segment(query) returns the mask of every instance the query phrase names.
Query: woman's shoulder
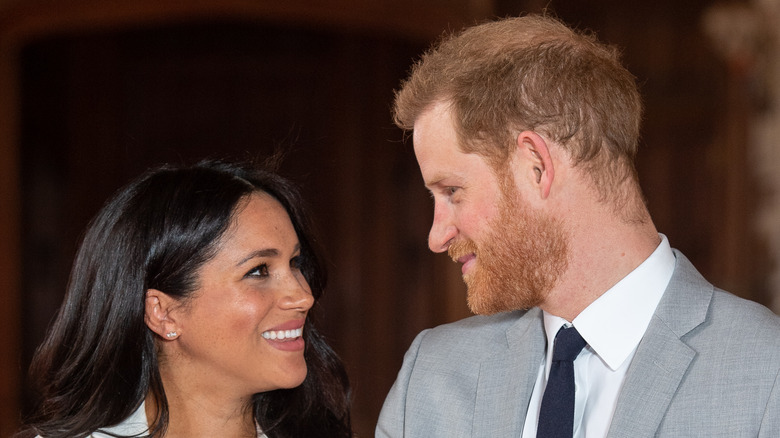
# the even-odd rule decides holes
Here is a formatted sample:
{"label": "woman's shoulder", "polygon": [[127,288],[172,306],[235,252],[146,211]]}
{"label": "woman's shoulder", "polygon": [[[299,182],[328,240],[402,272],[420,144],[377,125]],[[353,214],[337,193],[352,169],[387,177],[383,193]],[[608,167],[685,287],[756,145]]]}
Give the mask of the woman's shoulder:
{"label": "woman's shoulder", "polygon": [[134,436],[141,437],[148,436],[149,428],[145,408],[145,403],[141,402],[140,406],[128,417],[120,423],[112,426],[99,429],[86,438],[113,438],[117,436]]}
{"label": "woman's shoulder", "polygon": [[[114,438],[117,436],[136,436],[140,438],[148,436],[149,428],[145,410],[145,404],[142,402],[135,412],[119,424],[105,428],[101,428],[85,438]],[[258,426],[257,431],[257,438],[268,438]],[[37,434],[34,438],[43,438]]]}

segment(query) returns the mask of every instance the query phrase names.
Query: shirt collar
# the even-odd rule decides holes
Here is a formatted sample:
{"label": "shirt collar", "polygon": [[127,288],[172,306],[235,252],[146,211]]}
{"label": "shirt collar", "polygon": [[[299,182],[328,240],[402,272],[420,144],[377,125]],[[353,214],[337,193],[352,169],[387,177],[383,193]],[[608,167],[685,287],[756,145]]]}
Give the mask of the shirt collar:
{"label": "shirt collar", "polygon": [[[641,264],[587,307],[571,322],[592,349],[613,371],[619,368],[637,347],[673,274],[676,259],[665,235],[659,234],[661,242],[654,252]],[[554,338],[561,326],[570,324],[565,320],[544,312],[544,322],[548,345],[553,345]]]}

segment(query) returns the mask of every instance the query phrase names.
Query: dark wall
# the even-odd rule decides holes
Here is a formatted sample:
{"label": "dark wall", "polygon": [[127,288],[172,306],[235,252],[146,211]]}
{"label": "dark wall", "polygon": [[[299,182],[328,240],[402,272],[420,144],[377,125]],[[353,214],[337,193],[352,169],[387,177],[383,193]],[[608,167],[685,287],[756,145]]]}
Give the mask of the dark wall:
{"label": "dark wall", "polygon": [[637,78],[646,108],[637,166],[650,211],[660,232],[667,234],[673,246],[683,251],[712,283],[744,297],[769,305],[770,292],[767,280],[772,267],[764,241],[755,231],[754,217],[762,195],[749,161],[749,125],[759,108],[751,101],[755,84],[729,70],[705,34],[702,21],[707,10],[718,2],[707,0],[692,0],[683,2],[600,1],[596,2],[552,2],[551,9],[565,21],[582,29],[592,29],[602,40],[621,48],[625,65]]}
{"label": "dark wall", "polygon": [[[146,169],[164,163],[193,163],[205,157],[261,160],[282,149],[287,154],[280,171],[302,185],[330,260],[331,286],[321,304],[319,325],[348,364],[355,388],[356,420],[373,417],[395,372],[379,372],[376,368],[396,363],[411,334],[426,323],[392,324],[382,310],[407,305],[396,291],[410,291],[422,284],[429,256],[423,251],[429,206],[426,192],[417,180],[417,170],[411,150],[402,144],[402,134],[393,125],[388,111],[394,89],[421,45],[358,33],[341,33],[253,23],[205,23],[57,36],[30,43],[21,53],[22,101],[23,280],[23,369],[62,299],[72,258],[86,223],[113,192]],[[368,336],[382,341],[365,343]],[[394,344],[393,354],[384,344]],[[28,407],[31,394],[25,393]]]}
{"label": "dark wall", "polygon": [[[23,331],[21,374],[61,300],[73,254],[86,223],[113,192],[148,167],[166,162],[191,163],[205,157],[262,158],[281,148],[289,153],[280,171],[300,183],[316,219],[329,258],[330,284],[320,310],[319,325],[347,364],[355,392],[354,418],[361,436],[373,436],[373,423],[412,337],[420,330],[467,315],[458,269],[443,256],[434,257],[425,247],[432,203],[422,185],[412,151],[390,119],[392,93],[411,64],[433,38],[374,31],[370,27],[312,26],[281,20],[242,20],[233,18],[168,21],[42,33],[48,36],[26,39],[19,54],[22,247]],[[647,109],[639,162],[640,178],[657,225],[711,280],[749,298],[767,302],[765,281],[769,262],[749,228],[753,202],[748,181],[734,176],[750,174],[744,162],[726,159],[742,146],[718,140],[725,125],[733,122],[723,110],[732,83],[699,30],[699,16],[712,1],[641,2],[495,1],[494,14],[500,16],[547,8],[572,25],[595,30],[601,39],[623,48],[625,63],[640,81]],[[447,11],[447,1],[430,6]],[[740,242],[724,248],[722,241]]]}

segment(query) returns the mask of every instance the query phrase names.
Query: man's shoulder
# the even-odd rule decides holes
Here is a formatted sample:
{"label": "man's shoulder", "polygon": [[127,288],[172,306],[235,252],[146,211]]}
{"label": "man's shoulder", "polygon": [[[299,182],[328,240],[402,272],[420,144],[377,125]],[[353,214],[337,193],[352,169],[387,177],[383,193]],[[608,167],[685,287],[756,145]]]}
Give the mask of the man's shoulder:
{"label": "man's shoulder", "polygon": [[505,345],[507,341],[507,332],[519,325],[542,324],[539,309],[526,310],[507,312],[487,316],[481,315],[476,315],[454,322],[438,326],[424,331],[419,335],[420,348],[424,350],[441,349],[451,352],[460,350],[473,353],[480,350],[491,350],[498,344]]}
{"label": "man's shoulder", "polygon": [[712,303],[710,307],[710,316],[716,322],[728,322],[731,331],[741,331],[749,335],[759,335],[764,334],[776,342],[780,344],[780,317],[766,307],[753,301],[742,298],[721,289],[715,288],[713,294]]}
{"label": "man's shoulder", "polygon": [[775,352],[780,351],[780,316],[761,304],[740,297],[730,292],[718,288],[708,282],[685,257],[677,253],[678,265],[674,276],[656,313],[678,335],[692,340],[697,338],[705,341],[710,338],[720,340],[732,339],[739,345],[746,348],[758,341],[772,350],[775,345]]}
{"label": "man's shoulder", "polygon": [[748,327],[755,327],[762,326],[770,330],[780,330],[780,317],[776,314],[761,304],[742,298],[730,292],[721,289],[713,285],[703,277],[687,258],[678,251],[674,251],[677,258],[677,265],[673,276],[656,313],[670,320],[671,318],[689,320],[698,324],[704,321],[739,321]]}
{"label": "man's shoulder", "polygon": [[493,315],[476,315],[459,320],[451,323],[443,324],[428,330],[429,334],[433,335],[449,337],[454,335],[461,336],[483,336],[489,333],[500,332],[506,331],[510,327],[525,318],[534,318],[538,317],[538,309],[524,310],[498,313]]}

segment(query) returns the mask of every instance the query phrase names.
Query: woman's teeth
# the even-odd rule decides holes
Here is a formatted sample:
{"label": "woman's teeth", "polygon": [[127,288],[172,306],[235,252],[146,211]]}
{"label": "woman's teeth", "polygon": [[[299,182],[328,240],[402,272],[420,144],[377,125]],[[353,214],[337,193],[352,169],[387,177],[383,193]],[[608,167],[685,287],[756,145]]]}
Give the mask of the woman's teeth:
{"label": "woman's teeth", "polygon": [[262,333],[263,338],[273,340],[281,340],[299,338],[302,334],[303,328],[298,329],[290,330],[268,331]]}

